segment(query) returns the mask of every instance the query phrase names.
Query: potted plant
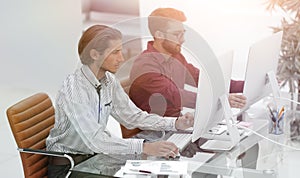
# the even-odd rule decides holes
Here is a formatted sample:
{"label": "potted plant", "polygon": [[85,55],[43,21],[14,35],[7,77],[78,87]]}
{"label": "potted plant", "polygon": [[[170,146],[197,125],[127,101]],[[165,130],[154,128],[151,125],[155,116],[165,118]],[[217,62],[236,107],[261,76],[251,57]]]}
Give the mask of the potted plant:
{"label": "potted plant", "polygon": [[[280,27],[272,27],[274,32],[283,31],[283,35],[277,73],[277,77],[280,82],[281,80],[281,87],[288,85],[292,98],[294,100],[294,93],[298,93],[298,101],[300,101],[300,39],[300,0],[267,0],[267,9],[272,11],[277,10],[281,11],[283,16]],[[300,119],[296,114],[290,123],[291,137],[292,140],[300,140]],[[297,105],[297,109],[300,109],[300,105]],[[291,109],[293,110],[293,105]]]}

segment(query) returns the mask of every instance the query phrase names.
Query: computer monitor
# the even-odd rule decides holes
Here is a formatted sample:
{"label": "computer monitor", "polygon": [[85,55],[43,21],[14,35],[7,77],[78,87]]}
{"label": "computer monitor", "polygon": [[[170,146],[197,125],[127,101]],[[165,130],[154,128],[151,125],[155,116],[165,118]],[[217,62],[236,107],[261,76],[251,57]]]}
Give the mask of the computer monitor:
{"label": "computer monitor", "polygon": [[[229,103],[228,98],[232,69],[233,56],[234,54],[232,50],[218,57],[218,62],[220,69],[215,66],[206,65],[206,70],[200,69],[200,73],[198,85],[196,105],[195,115],[194,128],[192,135],[192,140],[193,142],[200,138],[204,138],[209,139],[206,143],[200,146],[203,149],[219,151],[229,150],[239,143],[241,137],[237,127],[234,123],[234,118]],[[221,127],[226,129],[226,133],[222,133],[214,132],[215,128],[219,128]],[[217,70],[221,69],[221,73]],[[210,78],[214,75],[214,79]],[[221,122],[223,126],[219,126]],[[226,125],[224,126],[224,121]],[[225,134],[228,133],[229,135]]]}
{"label": "computer monitor", "polygon": [[[224,95],[229,92],[225,87],[225,81],[220,63],[217,58],[213,51],[209,46],[207,42],[196,32],[186,26],[185,38],[190,40],[186,40],[183,47],[190,53],[190,56],[194,56],[198,63],[200,70],[198,81],[196,103],[194,117],[194,122],[192,136],[192,142],[194,142],[205,135],[211,128],[222,121],[224,113],[224,108],[220,99]],[[232,54],[229,54],[226,58],[232,60]]]}
{"label": "computer monitor", "polygon": [[[207,73],[202,72],[199,77],[198,89],[197,93],[196,106],[194,121],[194,129],[192,135],[192,142],[193,142],[200,138],[207,138],[208,134],[215,135],[211,131],[212,129],[217,127],[221,123],[223,119],[225,119],[227,128],[227,132],[229,133],[228,139],[225,140],[221,139],[213,139],[209,140],[204,144],[200,146],[200,148],[210,150],[218,151],[229,150],[233,147],[240,141],[240,137],[239,132],[236,126],[232,124],[231,125],[233,117],[229,104],[227,91],[225,91],[224,83],[220,82],[217,80],[211,80]],[[220,79],[221,81],[223,77],[221,73]]]}
{"label": "computer monitor", "polygon": [[264,97],[270,95],[273,91],[273,95],[280,97],[279,96],[279,89],[275,74],[277,70],[278,61],[280,52],[282,36],[282,31],[272,35],[262,40],[257,42],[250,47],[249,52],[247,65],[245,77],[245,81],[243,95],[247,97],[247,103],[243,110],[247,109],[251,105]]}
{"label": "computer monitor", "polygon": [[[224,106],[223,108],[220,98],[227,93],[225,90],[224,80],[223,78],[222,71],[214,71],[211,73],[206,73],[207,70],[201,69],[200,72],[197,93],[196,105],[194,117],[194,127],[192,138],[192,143],[201,137],[203,137],[208,131],[208,130],[215,126],[222,121],[224,113]],[[215,75],[214,81],[210,76]],[[209,66],[212,67],[214,66]]]}
{"label": "computer monitor", "polygon": [[225,91],[229,93],[230,87],[230,83],[232,71],[233,61],[234,54],[233,50],[231,50],[227,52],[219,56],[218,55],[218,60],[222,70],[224,78],[225,84]]}

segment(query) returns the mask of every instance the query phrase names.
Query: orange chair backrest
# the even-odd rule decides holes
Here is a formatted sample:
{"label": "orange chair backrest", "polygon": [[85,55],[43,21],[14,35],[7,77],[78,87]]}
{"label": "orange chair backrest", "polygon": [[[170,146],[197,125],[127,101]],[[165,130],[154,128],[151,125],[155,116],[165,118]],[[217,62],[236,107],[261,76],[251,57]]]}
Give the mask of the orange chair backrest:
{"label": "orange chair backrest", "polygon": [[[46,146],[46,142],[45,141],[49,134],[50,130],[54,125],[54,108],[52,104],[51,100],[47,94],[43,93],[37,93],[32,96],[28,97],[13,105],[7,109],[7,115],[11,129],[18,147],[21,148],[25,148],[38,149],[45,150]],[[22,153],[20,152],[25,178],[37,178],[46,177],[47,173],[48,157],[43,155],[36,154]]]}

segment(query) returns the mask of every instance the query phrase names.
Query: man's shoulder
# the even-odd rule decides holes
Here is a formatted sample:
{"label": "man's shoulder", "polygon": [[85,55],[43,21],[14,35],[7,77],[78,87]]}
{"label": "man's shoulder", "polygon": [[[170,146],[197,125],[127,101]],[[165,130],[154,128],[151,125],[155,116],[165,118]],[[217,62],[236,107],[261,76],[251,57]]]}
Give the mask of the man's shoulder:
{"label": "man's shoulder", "polygon": [[135,58],[134,63],[136,65],[154,64],[158,64],[160,62],[154,52],[151,52],[145,51],[143,52]]}
{"label": "man's shoulder", "polygon": [[137,60],[141,60],[149,58],[152,59],[154,58],[153,53],[146,50],[144,51],[137,56],[136,59]]}
{"label": "man's shoulder", "polygon": [[152,55],[153,54],[143,53],[137,57],[133,63],[130,73],[130,79],[133,80],[138,77],[147,73],[160,73],[162,66],[160,62],[155,59]]}

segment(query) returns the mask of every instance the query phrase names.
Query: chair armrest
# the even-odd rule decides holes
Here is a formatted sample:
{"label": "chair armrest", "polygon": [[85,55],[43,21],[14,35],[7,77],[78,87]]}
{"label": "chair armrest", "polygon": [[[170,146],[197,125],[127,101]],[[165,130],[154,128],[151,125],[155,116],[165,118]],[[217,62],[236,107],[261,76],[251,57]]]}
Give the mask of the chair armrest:
{"label": "chair armrest", "polygon": [[[65,158],[69,159],[69,160],[71,164],[71,166],[69,170],[72,170],[75,164],[73,158],[67,154],[66,153],[51,151],[42,150],[26,148],[19,148],[17,149],[19,152],[26,153],[37,154],[51,156],[61,157],[65,157]],[[71,172],[69,171],[68,175],[65,177],[68,177],[69,176]]]}
{"label": "chair armrest", "polygon": [[17,149],[19,152],[30,153],[39,154],[44,155],[53,156],[62,157],[66,157],[63,155],[68,155],[66,154],[61,152],[49,151],[37,149],[23,148],[19,148]]}

